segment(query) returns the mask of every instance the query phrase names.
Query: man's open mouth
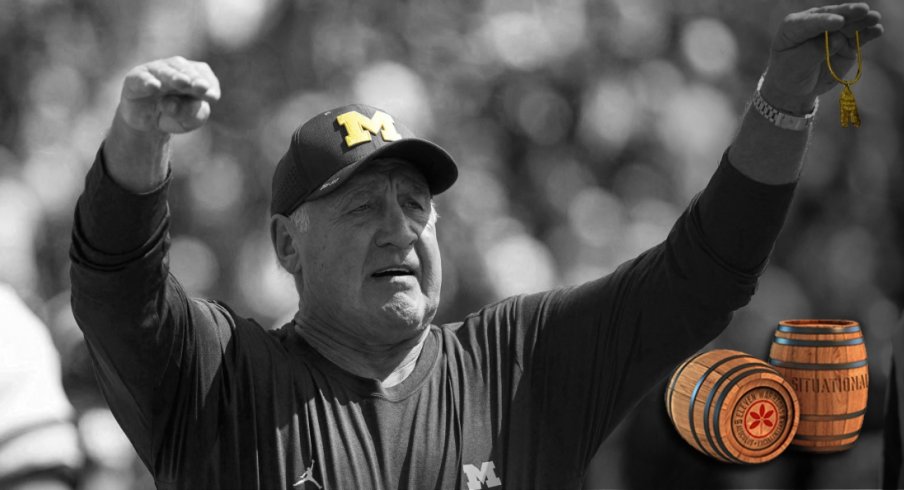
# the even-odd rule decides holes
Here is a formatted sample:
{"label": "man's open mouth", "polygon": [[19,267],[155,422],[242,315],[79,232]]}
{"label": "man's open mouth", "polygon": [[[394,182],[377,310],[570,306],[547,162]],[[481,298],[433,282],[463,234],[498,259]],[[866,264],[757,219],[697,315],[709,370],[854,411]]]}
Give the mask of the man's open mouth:
{"label": "man's open mouth", "polygon": [[375,271],[371,276],[375,278],[391,277],[396,276],[413,276],[414,272],[410,268],[404,267],[391,267]]}

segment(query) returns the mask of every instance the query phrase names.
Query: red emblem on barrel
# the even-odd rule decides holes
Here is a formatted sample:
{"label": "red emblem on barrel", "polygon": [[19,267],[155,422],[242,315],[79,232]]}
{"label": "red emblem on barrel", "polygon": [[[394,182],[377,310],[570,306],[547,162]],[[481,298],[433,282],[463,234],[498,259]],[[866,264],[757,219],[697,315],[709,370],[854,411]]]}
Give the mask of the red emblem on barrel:
{"label": "red emblem on barrel", "polygon": [[760,439],[766,437],[772,433],[775,427],[777,412],[776,408],[769,400],[759,400],[749,407],[744,416],[745,423],[744,426],[748,435],[756,439]]}

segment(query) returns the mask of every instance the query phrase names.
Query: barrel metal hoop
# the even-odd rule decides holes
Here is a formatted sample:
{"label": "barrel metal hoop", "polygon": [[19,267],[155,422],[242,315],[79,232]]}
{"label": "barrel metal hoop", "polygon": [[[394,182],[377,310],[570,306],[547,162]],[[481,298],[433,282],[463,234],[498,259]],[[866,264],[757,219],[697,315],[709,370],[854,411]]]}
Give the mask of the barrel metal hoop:
{"label": "barrel metal hoop", "polygon": [[[746,372],[731,380],[720,395],[715,405],[716,407],[715,412],[713,417],[714,421],[713,425],[718,427],[718,417],[721,411],[722,405],[728,393],[734,385],[735,385],[742,379],[753,374],[762,373],[773,373],[775,372],[771,369],[760,367]],[[720,437],[718,441],[724,451],[727,452],[729,451]],[[789,412],[793,410],[793,407],[787,407]],[[745,366],[757,366],[757,364],[749,364]],[[737,458],[731,457],[739,462],[743,462]],[[729,373],[726,373],[726,376],[721,379],[727,378]]]}
{"label": "barrel metal hoop", "polygon": [[849,363],[827,364],[821,364],[799,363],[778,360],[770,358],[769,363],[775,366],[792,369],[813,370],[827,370],[852,369],[862,367],[867,365],[867,359],[862,360]]}
{"label": "barrel metal hoop", "polygon": [[826,334],[849,333],[860,332],[860,326],[834,327],[795,327],[783,325],[779,325],[777,330],[781,332],[800,334]]}
{"label": "barrel metal hoop", "polygon": [[842,414],[801,414],[800,419],[802,421],[826,421],[845,420],[855,418],[862,416],[866,413],[866,409],[854,412]]}
{"label": "barrel metal hoop", "polygon": [[797,439],[807,441],[825,441],[842,440],[850,438],[859,436],[861,430],[858,430],[853,432],[844,434],[832,435],[806,435],[796,434],[795,437]]}
{"label": "barrel metal hoop", "polygon": [[865,340],[861,337],[850,339],[833,341],[831,340],[810,340],[790,339],[782,337],[774,337],[773,342],[777,344],[795,346],[818,347],[826,347],[847,346],[863,344]]}
{"label": "barrel metal hoop", "polygon": [[[702,451],[703,450],[703,446],[695,430],[694,411],[695,402],[699,391],[705,379],[719,366],[732,360],[751,356],[744,354],[740,354],[727,357],[716,362],[706,370],[696,383],[691,395],[689,405],[689,424],[690,432],[693,436],[698,448]],[[704,423],[704,429],[706,432],[706,415],[704,410],[704,415],[703,419]]]}

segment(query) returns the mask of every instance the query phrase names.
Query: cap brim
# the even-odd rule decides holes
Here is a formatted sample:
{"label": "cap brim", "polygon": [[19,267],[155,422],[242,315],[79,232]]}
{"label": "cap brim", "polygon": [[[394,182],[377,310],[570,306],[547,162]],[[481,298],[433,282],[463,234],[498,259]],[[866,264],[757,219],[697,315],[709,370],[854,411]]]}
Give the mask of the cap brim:
{"label": "cap brim", "polygon": [[396,158],[403,160],[411,164],[421,172],[428,184],[431,195],[440,194],[452,186],[457,179],[458,175],[457,167],[452,158],[444,149],[429,141],[417,138],[408,138],[386,144],[371,153],[366,157],[341,169],[328,178],[323,185],[302,200],[308,201],[323,197],[339,187],[363,166],[377,159]]}

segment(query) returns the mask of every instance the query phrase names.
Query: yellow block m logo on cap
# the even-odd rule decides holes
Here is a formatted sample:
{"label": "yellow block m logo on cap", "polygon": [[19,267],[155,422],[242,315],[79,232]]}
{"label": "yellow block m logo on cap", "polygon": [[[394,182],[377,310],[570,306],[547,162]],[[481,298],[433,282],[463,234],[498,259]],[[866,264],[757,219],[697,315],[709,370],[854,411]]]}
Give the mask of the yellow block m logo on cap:
{"label": "yellow block m logo on cap", "polygon": [[349,148],[353,147],[359,144],[372,141],[372,135],[376,135],[379,131],[384,141],[393,141],[401,139],[402,137],[395,128],[393,118],[389,115],[380,111],[376,111],[372,117],[368,117],[356,111],[351,111],[339,115],[336,119],[338,124],[346,129],[347,134],[345,138],[345,142]]}

